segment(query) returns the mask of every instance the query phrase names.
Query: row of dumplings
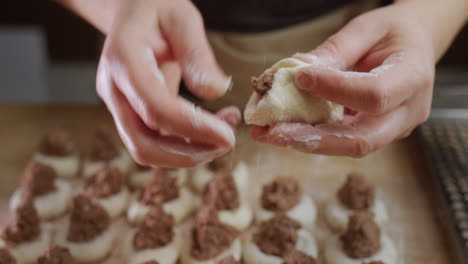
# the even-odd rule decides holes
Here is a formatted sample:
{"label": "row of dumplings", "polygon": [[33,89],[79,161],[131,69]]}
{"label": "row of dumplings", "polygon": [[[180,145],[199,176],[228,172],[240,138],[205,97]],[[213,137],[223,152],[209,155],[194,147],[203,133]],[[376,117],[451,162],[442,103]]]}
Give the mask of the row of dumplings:
{"label": "row of dumplings", "polygon": [[[96,133],[91,152],[81,161],[71,142],[63,131],[54,131],[45,137],[33,159],[26,169],[20,186],[12,197],[10,204],[13,216],[9,224],[2,232],[0,243],[0,263],[102,263],[112,255],[117,255],[121,263],[149,264],[160,263],[222,263],[289,264],[298,263],[357,264],[396,263],[397,254],[392,242],[380,229],[388,217],[382,201],[376,198],[375,187],[359,174],[350,174],[342,187],[325,207],[324,215],[335,234],[328,239],[321,250],[314,236],[316,229],[317,208],[313,199],[303,192],[299,183],[295,178],[278,177],[264,185],[258,202],[252,204],[250,196],[253,177],[244,162],[234,162],[232,156],[228,155],[190,171],[183,169],[152,169],[135,165],[124,149],[118,147],[109,133],[100,130]],[[193,221],[187,221],[195,211]],[[124,225],[118,222],[124,218]]]}

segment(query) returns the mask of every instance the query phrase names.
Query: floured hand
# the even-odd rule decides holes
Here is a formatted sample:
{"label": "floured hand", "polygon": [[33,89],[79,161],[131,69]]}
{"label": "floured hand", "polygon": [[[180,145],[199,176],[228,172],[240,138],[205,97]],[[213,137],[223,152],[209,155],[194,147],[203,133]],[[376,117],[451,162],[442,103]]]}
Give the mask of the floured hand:
{"label": "floured hand", "polygon": [[[311,125],[299,123],[281,123],[268,127],[253,127],[251,136],[256,140],[282,146],[289,146],[304,152],[331,155],[342,155],[361,157],[384,146],[397,139],[407,137],[416,126],[427,119],[430,111],[432,96],[435,64],[447,47],[450,41],[462,24],[464,14],[460,12],[454,13],[454,21],[451,25],[435,22],[446,14],[447,5],[442,5],[436,1],[409,1],[399,1],[392,5],[369,12],[356,18],[315,50],[308,54],[296,54],[295,57],[313,65],[298,73],[295,80],[298,87],[324,99],[343,105],[349,110],[342,124],[325,124]],[[451,0],[461,7],[463,1]]]}
{"label": "floured hand", "polygon": [[239,110],[231,107],[222,110],[216,115],[209,113],[178,96],[178,87],[182,77],[189,89],[200,98],[213,99],[224,94],[230,86],[231,82],[216,63],[207,41],[201,16],[189,0],[134,0],[122,1],[111,27],[108,33],[100,61],[97,78],[97,91],[112,114],[120,135],[129,151],[138,163],[163,167],[192,167],[199,163],[211,160],[229,151],[235,143],[235,136],[231,125],[237,124],[240,120]]}

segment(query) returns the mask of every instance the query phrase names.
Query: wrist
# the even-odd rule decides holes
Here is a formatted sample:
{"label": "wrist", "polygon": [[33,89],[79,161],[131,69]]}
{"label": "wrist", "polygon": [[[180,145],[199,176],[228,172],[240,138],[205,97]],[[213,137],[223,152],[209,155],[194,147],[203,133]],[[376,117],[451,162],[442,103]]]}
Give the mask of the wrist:
{"label": "wrist", "polygon": [[409,13],[416,20],[416,23],[427,30],[429,36],[429,40],[433,45],[435,63],[439,60],[448,48],[457,34],[468,20],[468,1],[464,0],[450,0],[446,1],[432,0],[395,0],[395,5],[411,10]]}

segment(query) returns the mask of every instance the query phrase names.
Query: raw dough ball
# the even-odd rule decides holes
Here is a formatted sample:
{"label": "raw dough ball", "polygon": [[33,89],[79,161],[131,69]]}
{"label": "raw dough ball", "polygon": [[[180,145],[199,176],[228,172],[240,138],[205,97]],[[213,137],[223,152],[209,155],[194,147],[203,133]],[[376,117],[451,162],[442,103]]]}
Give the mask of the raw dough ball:
{"label": "raw dough ball", "polygon": [[[325,210],[325,217],[330,228],[337,233],[341,233],[345,231],[348,225],[349,219],[353,212],[344,205],[334,196],[326,205]],[[374,203],[370,210],[374,215],[375,222],[380,226],[381,226],[388,220],[388,216],[386,208],[382,200],[377,198]]]}
{"label": "raw dough ball", "polygon": [[273,74],[273,80],[271,89],[261,96],[258,92],[254,92],[250,98],[244,112],[244,118],[246,123],[251,125],[266,126],[281,122],[296,122],[313,124],[331,121],[339,121],[343,119],[343,106],[324,100],[309,93],[298,89],[295,84],[295,77],[298,72],[305,67],[309,66],[309,64],[293,58],[282,59],[264,72],[260,78],[268,74]]}
{"label": "raw dough ball", "polygon": [[[252,238],[253,230],[252,230],[246,234],[243,245],[243,259],[245,264],[283,264],[283,259],[277,256],[266,254],[262,252],[258,246],[254,243]],[[316,241],[308,231],[304,229],[298,229],[298,239],[295,246],[296,249],[301,251],[310,256],[317,258],[318,256],[318,249]]]}
{"label": "raw dough ball", "polygon": [[341,243],[338,236],[333,236],[326,242],[324,256],[325,264],[358,264],[367,263],[373,261],[381,261],[386,264],[398,264],[398,258],[397,253],[393,243],[388,236],[382,234],[381,239],[381,249],[373,256],[369,258],[361,259],[354,259],[347,256],[344,252],[342,248]]}

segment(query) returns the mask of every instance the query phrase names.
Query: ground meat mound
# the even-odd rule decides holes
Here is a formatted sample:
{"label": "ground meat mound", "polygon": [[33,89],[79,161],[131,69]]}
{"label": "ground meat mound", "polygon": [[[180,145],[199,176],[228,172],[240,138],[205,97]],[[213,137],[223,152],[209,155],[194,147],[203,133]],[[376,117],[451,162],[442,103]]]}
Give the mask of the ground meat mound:
{"label": "ground meat mound", "polygon": [[207,260],[217,256],[225,250],[230,247],[234,240],[240,234],[237,230],[220,222],[217,217],[217,212],[213,207],[204,205],[200,210],[196,217],[194,227],[192,231],[192,242],[191,255],[198,260]]}
{"label": "ground meat mound", "polygon": [[135,234],[133,241],[134,248],[137,250],[151,249],[158,248],[162,247],[168,244],[172,241],[174,234],[173,228],[174,224],[174,220],[172,215],[168,214],[163,210],[161,206],[154,206],[145,217],[143,223],[139,226],[137,231]]}
{"label": "ground meat mound", "polygon": [[75,262],[72,257],[70,251],[66,248],[55,246],[53,246],[41,257],[38,260],[37,264],[74,264]]}
{"label": "ground meat mound", "polygon": [[124,184],[124,179],[122,175],[119,170],[112,168],[106,168],[99,171],[87,180],[86,185],[86,193],[91,197],[101,198],[105,198],[118,193],[121,191]]}
{"label": "ground meat mound", "polygon": [[10,253],[7,249],[3,248],[0,248],[0,263],[3,264],[15,264],[17,263],[15,259]]}
{"label": "ground meat mound", "polygon": [[296,179],[284,177],[277,177],[270,183],[264,186],[261,198],[261,203],[263,208],[270,211],[277,212],[283,212],[288,210],[294,207],[299,201],[302,193],[298,182]]}
{"label": "ground meat mound", "polygon": [[367,210],[373,206],[375,199],[375,186],[369,183],[363,175],[356,173],[349,174],[345,183],[341,188],[338,193],[338,197],[340,201],[350,209],[355,210]]}
{"label": "ground meat mound", "polygon": [[301,251],[297,250],[294,250],[285,256],[283,260],[283,264],[317,264],[317,262],[314,257],[308,255]]}
{"label": "ground meat mound", "polygon": [[370,257],[376,254],[380,249],[380,236],[381,234],[378,225],[374,222],[372,214],[366,211],[355,211],[351,217],[346,231],[340,238],[342,243],[343,248],[345,252],[349,257],[354,258],[365,258]]}
{"label": "ground meat mound", "polygon": [[22,186],[24,186],[24,195],[28,198],[32,198],[46,194],[52,192],[56,190],[55,184],[54,182],[57,176],[55,170],[51,167],[37,162],[33,162],[29,164],[24,173]]}
{"label": "ground meat mound", "polygon": [[230,210],[238,208],[240,204],[238,192],[234,179],[231,173],[217,173],[212,180],[208,185],[205,191],[204,196],[204,204],[213,204],[217,210]]}
{"label": "ground meat mound", "polygon": [[233,155],[231,151],[230,153],[226,154],[225,155],[214,160],[207,164],[209,170],[216,172],[226,170],[230,168],[232,166],[233,162]]}
{"label": "ground meat mound", "polygon": [[100,206],[92,202],[90,198],[82,195],[74,197],[73,205],[70,217],[70,224],[67,239],[72,242],[77,242],[77,243],[89,241],[98,236],[108,229],[111,224],[109,214]]}
{"label": "ground meat mound", "polygon": [[297,231],[301,228],[301,224],[283,214],[279,214],[274,217],[264,222],[260,223],[257,230],[253,235],[253,240],[263,253],[280,257],[284,257],[295,249],[298,236]]}
{"label": "ground meat mound", "polygon": [[33,205],[32,200],[26,200],[21,206],[17,208],[11,222],[8,224],[1,235],[1,238],[5,241],[7,245],[13,246],[13,247],[23,242],[32,241],[39,237],[40,233],[40,220],[36,210]]}
{"label": "ground meat mound", "polygon": [[71,155],[75,149],[73,143],[68,136],[62,129],[56,129],[51,131],[44,137],[39,145],[39,152],[45,155],[51,156],[64,157]]}
{"label": "ground meat mound", "polygon": [[105,128],[101,128],[96,131],[93,139],[91,151],[89,157],[90,161],[101,161],[108,162],[115,158],[119,155],[119,151],[118,147],[115,143],[111,132]]}
{"label": "ground meat mound", "polygon": [[146,183],[144,188],[141,192],[139,196],[139,201],[144,204],[149,205],[156,205],[179,198],[179,188],[177,185],[177,178],[171,175],[165,170],[153,170],[150,180]]}
{"label": "ground meat mound", "polygon": [[267,93],[272,87],[272,86],[274,79],[274,73],[272,72],[268,72],[257,78],[258,77],[252,77],[251,81],[251,85],[255,92],[256,92],[261,95],[263,95]]}

